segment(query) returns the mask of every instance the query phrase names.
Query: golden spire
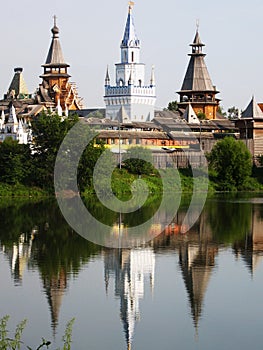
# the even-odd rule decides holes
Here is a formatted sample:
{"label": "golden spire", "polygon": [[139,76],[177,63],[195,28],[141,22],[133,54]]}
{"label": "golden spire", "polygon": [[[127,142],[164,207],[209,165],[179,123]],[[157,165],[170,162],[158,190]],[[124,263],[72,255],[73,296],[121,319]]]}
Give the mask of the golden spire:
{"label": "golden spire", "polygon": [[129,1],[129,12],[130,14],[135,4],[133,1]]}

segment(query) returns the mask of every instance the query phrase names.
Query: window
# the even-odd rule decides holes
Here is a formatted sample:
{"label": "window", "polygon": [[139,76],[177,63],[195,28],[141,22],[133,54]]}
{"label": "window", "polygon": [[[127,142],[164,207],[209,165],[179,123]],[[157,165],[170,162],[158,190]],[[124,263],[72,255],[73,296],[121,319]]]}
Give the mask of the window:
{"label": "window", "polygon": [[133,63],[134,61],[134,52],[132,50],[131,56],[132,54],[131,58],[132,57],[131,59]]}

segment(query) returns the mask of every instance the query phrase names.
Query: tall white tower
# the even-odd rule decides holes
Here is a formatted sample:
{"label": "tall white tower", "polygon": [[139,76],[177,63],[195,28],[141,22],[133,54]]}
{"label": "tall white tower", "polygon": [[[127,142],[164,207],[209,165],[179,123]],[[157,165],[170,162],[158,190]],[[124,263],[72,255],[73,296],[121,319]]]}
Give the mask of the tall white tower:
{"label": "tall white tower", "polygon": [[106,117],[114,120],[118,120],[122,122],[128,122],[139,121],[143,122],[152,120],[154,117],[154,108],[156,99],[155,86],[154,68],[152,68],[151,78],[149,84],[150,85],[145,85],[145,65],[140,62],[140,41],[136,34],[132,11],[134,3],[130,2],[129,4],[128,15],[124,35],[121,44],[121,63],[116,63],[116,85],[111,87],[108,67],[107,69],[105,81],[105,94],[104,99],[106,106]]}

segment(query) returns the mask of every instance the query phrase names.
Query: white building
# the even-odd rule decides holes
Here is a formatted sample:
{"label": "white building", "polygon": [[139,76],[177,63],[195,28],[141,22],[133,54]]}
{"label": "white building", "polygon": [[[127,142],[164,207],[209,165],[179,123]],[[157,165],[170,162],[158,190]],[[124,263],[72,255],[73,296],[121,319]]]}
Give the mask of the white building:
{"label": "white building", "polygon": [[121,44],[121,63],[116,64],[116,86],[111,86],[108,67],[107,69],[105,81],[105,94],[104,99],[106,106],[106,118],[108,118],[122,122],[128,122],[139,121],[143,122],[152,120],[154,117],[154,109],[156,98],[155,85],[154,68],[152,68],[151,78],[149,84],[150,85],[145,85],[145,65],[140,62],[140,41],[136,34],[132,12],[134,3],[130,1],[127,20],[124,35]]}
{"label": "white building", "polygon": [[16,140],[21,144],[26,144],[30,142],[31,140],[31,131],[28,124],[22,122],[22,119],[18,120],[15,109],[14,105],[11,103],[9,107],[8,111],[5,115],[5,111],[3,109],[2,111],[0,119],[0,142],[3,142],[6,138],[10,137],[14,140]]}

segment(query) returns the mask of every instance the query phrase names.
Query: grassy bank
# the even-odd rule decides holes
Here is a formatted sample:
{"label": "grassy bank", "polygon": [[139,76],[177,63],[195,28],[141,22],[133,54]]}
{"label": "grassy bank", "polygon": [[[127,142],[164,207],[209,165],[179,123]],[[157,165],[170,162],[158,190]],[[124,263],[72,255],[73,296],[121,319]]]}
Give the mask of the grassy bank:
{"label": "grassy bank", "polygon": [[[173,174],[175,169],[160,170],[160,171],[150,175],[141,175],[141,176],[130,174],[126,169],[116,169],[112,177],[112,188],[114,193],[118,196],[122,196],[129,193],[134,180],[143,179],[147,184],[148,188],[151,193],[161,193],[163,190],[163,183],[162,178],[165,177],[167,182],[166,191],[173,191],[186,193],[192,193],[194,188],[198,192],[208,191],[209,195],[218,192],[222,192],[222,184],[218,182],[214,174],[209,174],[208,189],[207,186],[207,178],[202,170],[195,170],[194,178],[191,169],[179,169],[177,178],[174,180]],[[258,192],[263,191],[263,169],[258,169],[253,172],[253,176],[248,178],[241,190],[242,191],[252,191]],[[228,192],[237,192],[237,188],[233,188]]]}
{"label": "grassy bank", "polygon": [[21,184],[16,184],[12,185],[3,183],[0,183],[0,197],[19,197],[24,198],[39,197],[48,197],[49,193],[39,188],[25,186]]}
{"label": "grassy bank", "polygon": [[[174,169],[169,169],[157,171],[149,175],[137,175],[129,173],[126,169],[115,169],[115,170],[112,176],[111,184],[113,193],[119,197],[128,199],[131,194],[131,189],[135,180],[143,180],[147,185],[149,192],[153,194],[163,193],[163,191],[168,192],[175,192],[192,193],[194,187],[197,192],[207,191],[207,178],[201,170],[196,173],[194,179],[191,172],[189,169],[179,169],[176,178],[174,178]],[[216,186],[213,181],[209,181],[208,186],[208,192],[212,194],[212,193],[216,192]],[[84,197],[94,193],[93,189],[88,189],[84,193]],[[144,187],[139,182],[137,189],[139,191],[143,191]],[[166,185],[163,187],[163,178],[165,178]]]}
{"label": "grassy bank", "polygon": [[[163,184],[163,178],[166,178],[166,184],[165,191],[173,191],[185,193],[185,194],[193,192],[193,187],[197,192],[207,191],[207,179],[202,170],[196,170],[193,178],[191,169],[179,169],[176,177],[174,180],[174,169],[169,169],[157,171],[149,175],[138,175],[129,173],[126,169],[116,169],[115,170],[112,176],[111,183],[113,193],[119,197],[128,199],[131,195],[131,191],[134,181],[138,180],[143,180],[147,185],[149,192],[155,194],[162,193],[164,189]],[[54,196],[51,192],[35,187],[30,187],[19,184],[11,185],[3,183],[0,183],[0,198],[10,197],[19,198],[42,198]],[[263,191],[263,168],[255,168],[251,177],[248,178],[241,191],[254,192],[252,191],[259,192]],[[227,190],[224,190],[221,184],[213,173],[209,173],[208,193],[211,194],[218,192],[237,192],[237,188],[231,188]],[[82,195],[85,197],[95,193],[93,188],[87,188]],[[145,191],[143,186],[140,182],[136,190],[141,191]]]}

